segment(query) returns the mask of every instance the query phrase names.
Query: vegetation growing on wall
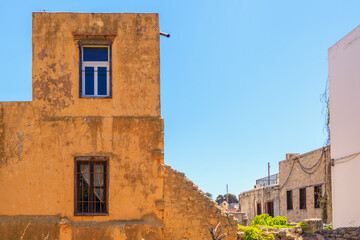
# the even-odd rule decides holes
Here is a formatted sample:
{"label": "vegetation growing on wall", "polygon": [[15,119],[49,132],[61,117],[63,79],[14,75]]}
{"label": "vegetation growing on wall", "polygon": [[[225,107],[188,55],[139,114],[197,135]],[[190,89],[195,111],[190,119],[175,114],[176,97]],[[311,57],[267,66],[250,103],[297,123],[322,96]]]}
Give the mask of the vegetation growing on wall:
{"label": "vegetation growing on wall", "polygon": [[320,198],[320,203],[322,211],[322,218],[323,222],[327,222],[327,204],[328,198],[327,200],[327,195],[325,194],[324,196]]}
{"label": "vegetation growing on wall", "polygon": [[327,136],[327,138],[325,144],[326,145],[330,145],[330,114],[329,97],[329,93],[328,78],[327,81],[324,93],[322,94],[321,95],[321,99],[320,99],[323,103],[324,104],[323,108],[324,122],[324,128],[326,132]]}

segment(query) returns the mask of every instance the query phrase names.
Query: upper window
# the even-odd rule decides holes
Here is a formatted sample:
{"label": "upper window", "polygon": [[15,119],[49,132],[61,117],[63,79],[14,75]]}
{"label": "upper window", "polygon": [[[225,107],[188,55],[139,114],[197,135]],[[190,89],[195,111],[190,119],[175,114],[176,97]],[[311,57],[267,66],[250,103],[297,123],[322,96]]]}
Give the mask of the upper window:
{"label": "upper window", "polygon": [[81,97],[109,97],[111,89],[110,74],[110,46],[82,46],[81,67]]}
{"label": "upper window", "polygon": [[107,215],[108,213],[108,157],[75,157],[75,215]]}

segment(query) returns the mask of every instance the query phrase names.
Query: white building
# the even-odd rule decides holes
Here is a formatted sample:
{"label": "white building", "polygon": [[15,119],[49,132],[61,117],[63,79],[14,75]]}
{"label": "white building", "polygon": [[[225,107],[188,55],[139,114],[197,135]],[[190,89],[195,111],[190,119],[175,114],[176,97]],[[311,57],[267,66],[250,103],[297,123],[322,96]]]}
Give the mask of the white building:
{"label": "white building", "polygon": [[330,48],[328,53],[329,69],[329,82],[331,141],[331,158],[333,159],[332,176],[333,221],[334,227],[355,226],[360,226],[360,153],[360,55],[360,26],[359,26]]}

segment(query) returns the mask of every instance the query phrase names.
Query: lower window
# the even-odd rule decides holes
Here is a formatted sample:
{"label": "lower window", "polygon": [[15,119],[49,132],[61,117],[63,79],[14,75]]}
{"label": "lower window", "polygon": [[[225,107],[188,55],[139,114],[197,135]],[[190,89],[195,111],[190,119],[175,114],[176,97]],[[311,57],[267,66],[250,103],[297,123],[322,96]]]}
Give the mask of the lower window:
{"label": "lower window", "polygon": [[267,202],[267,214],[269,214],[269,216],[274,217],[274,210],[273,201],[269,201],[271,202]]}
{"label": "lower window", "polygon": [[109,157],[75,157],[75,215],[108,215],[108,163]]}
{"label": "lower window", "polygon": [[299,208],[302,209],[306,209],[306,188],[303,188],[299,189]]}
{"label": "lower window", "polygon": [[262,214],[261,207],[261,203],[257,203],[257,215],[261,215]]}
{"label": "lower window", "polygon": [[289,190],[285,193],[287,193],[287,210],[292,210],[293,208],[293,201],[292,190]]}

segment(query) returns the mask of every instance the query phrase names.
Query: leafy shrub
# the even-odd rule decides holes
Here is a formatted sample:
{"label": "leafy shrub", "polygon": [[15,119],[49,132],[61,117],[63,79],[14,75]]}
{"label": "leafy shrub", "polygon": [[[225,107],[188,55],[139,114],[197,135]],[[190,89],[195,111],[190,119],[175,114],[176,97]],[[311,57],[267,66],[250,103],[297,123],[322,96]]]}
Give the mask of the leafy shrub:
{"label": "leafy shrub", "polygon": [[288,221],[286,217],[284,216],[278,216],[274,218],[270,216],[267,214],[260,214],[262,215],[257,215],[251,223],[251,226],[255,227],[255,226],[259,227],[261,226],[265,227],[278,228],[292,228],[293,226],[288,225]]}
{"label": "leafy shrub", "polygon": [[238,229],[241,231],[245,233],[245,234],[244,238],[247,240],[264,240],[262,239],[269,240],[274,240],[275,238],[273,234],[269,233],[266,232],[256,227],[249,227],[238,225]]}
{"label": "leafy shrub", "polygon": [[295,227],[293,226],[288,225],[288,221],[286,217],[284,216],[278,216],[274,218],[270,216],[267,214],[260,214],[262,215],[257,215],[251,223],[251,227],[248,227],[239,225],[239,231],[241,231],[245,233],[245,239],[248,240],[261,240],[259,239],[271,240],[275,239],[274,235],[270,233],[265,232],[264,230],[260,229],[260,227],[271,228],[278,228],[276,229],[285,228],[291,228]]}

